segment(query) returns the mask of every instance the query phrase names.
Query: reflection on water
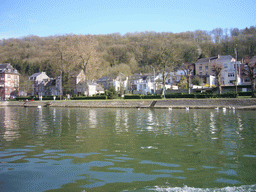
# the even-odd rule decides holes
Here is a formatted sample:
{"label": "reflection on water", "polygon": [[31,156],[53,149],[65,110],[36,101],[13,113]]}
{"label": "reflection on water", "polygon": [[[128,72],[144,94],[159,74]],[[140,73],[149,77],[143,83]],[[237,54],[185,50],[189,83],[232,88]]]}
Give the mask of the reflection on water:
{"label": "reflection on water", "polygon": [[10,108],[4,108],[7,110],[2,111],[1,116],[2,119],[1,124],[2,124],[1,127],[5,127],[4,133],[1,136],[7,141],[12,141],[20,137],[19,130],[19,126],[16,120],[13,116],[12,113],[12,109]]}
{"label": "reflection on water", "polygon": [[256,122],[254,111],[214,110],[185,110],[179,109],[175,110],[161,109],[126,109],[40,108],[0,108],[0,114],[2,118],[0,122],[0,173],[0,189],[6,191],[45,191],[49,190],[86,191],[125,191],[156,190],[160,191],[200,190],[216,191],[230,189],[230,191],[243,190],[255,190],[255,157]]}

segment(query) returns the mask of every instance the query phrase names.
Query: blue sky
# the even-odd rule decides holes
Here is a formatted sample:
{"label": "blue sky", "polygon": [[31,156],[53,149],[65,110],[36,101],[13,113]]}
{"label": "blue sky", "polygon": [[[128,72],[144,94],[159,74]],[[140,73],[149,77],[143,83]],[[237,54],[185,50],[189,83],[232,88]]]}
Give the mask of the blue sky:
{"label": "blue sky", "polygon": [[256,0],[156,0],[0,0],[0,39],[6,38],[16,38],[31,35],[43,36],[73,34],[100,34],[121,33],[122,35],[128,32],[141,32],[145,31],[168,32],[176,33],[190,31],[194,31],[198,29],[210,31],[215,28],[235,28],[244,29],[245,27],[256,26]]}

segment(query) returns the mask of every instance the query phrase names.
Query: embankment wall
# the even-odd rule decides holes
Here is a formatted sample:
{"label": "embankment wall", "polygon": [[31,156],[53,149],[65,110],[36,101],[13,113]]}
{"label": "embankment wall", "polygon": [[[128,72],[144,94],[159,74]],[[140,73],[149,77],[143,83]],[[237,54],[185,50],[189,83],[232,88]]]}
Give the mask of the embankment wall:
{"label": "embankment wall", "polygon": [[210,108],[221,107],[219,108],[226,107],[235,107],[238,109],[256,109],[256,99],[164,99],[162,100],[141,100],[136,101],[126,100],[121,100],[87,101],[76,101],[72,100],[64,101],[30,101],[26,102],[20,101],[10,101],[0,102],[0,106],[21,107],[35,107],[39,106],[46,107],[74,107],[97,108],[147,108],[151,107],[156,108],[183,108],[187,107],[194,108]]}

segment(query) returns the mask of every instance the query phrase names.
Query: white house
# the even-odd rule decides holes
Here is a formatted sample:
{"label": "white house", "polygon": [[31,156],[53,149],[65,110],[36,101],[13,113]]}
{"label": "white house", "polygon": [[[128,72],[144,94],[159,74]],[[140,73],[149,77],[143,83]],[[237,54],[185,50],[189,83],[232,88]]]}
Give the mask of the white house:
{"label": "white house", "polygon": [[75,94],[80,94],[84,95],[91,96],[98,94],[100,94],[104,93],[104,89],[98,84],[96,82],[90,81],[81,81],[83,82],[79,82],[76,87],[76,91],[77,93]]}
{"label": "white house", "polygon": [[227,55],[223,56],[219,55],[217,56],[205,58],[202,58],[197,61],[195,65],[196,73],[196,75],[202,78],[203,78],[205,84],[206,83],[210,85],[210,86],[215,85],[214,79],[215,75],[213,71],[212,72],[212,68],[214,64],[218,64],[222,66],[221,77],[221,81],[222,85],[234,85],[234,83],[236,79],[236,74],[237,76],[237,80],[239,85],[241,81],[240,78],[239,68],[240,70],[240,62],[235,63],[237,62],[236,61],[231,55]]}
{"label": "white house", "polygon": [[50,82],[50,77],[47,76],[45,72],[38,72],[40,73],[35,73],[29,77],[29,79],[32,83],[32,87],[33,91],[32,91],[31,95],[34,95],[45,96],[45,85],[49,80]]}
{"label": "white house", "polygon": [[117,92],[120,92],[118,91],[122,90],[124,91],[129,90],[129,78],[120,73],[119,75],[113,76],[105,76],[101,78],[96,82],[103,87],[105,89],[109,89],[110,87],[114,87]]}
{"label": "white house", "polygon": [[142,75],[140,79],[137,80],[137,91],[138,93],[146,95],[148,93],[152,93],[150,94],[154,93],[154,79],[152,82],[152,76],[148,75]]}

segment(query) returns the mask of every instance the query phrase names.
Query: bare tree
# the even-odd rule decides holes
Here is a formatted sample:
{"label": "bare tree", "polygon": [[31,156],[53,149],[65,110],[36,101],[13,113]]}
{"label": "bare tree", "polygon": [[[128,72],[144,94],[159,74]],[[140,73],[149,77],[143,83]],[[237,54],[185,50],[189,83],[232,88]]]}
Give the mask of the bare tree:
{"label": "bare tree", "polygon": [[248,77],[249,78],[251,82],[252,96],[254,99],[255,97],[255,77],[256,61],[256,56],[252,57],[254,58],[248,59],[250,58],[245,59],[246,64],[247,64],[246,66],[242,68],[242,73],[243,75]]}
{"label": "bare tree", "polygon": [[181,70],[183,70],[187,78],[188,87],[189,95],[191,92],[191,85],[190,87],[191,81],[191,73],[194,69],[194,64],[190,63],[183,63],[185,64],[181,65]]}
{"label": "bare tree", "polygon": [[159,45],[158,50],[156,54],[157,58],[157,64],[158,68],[162,71],[162,84],[163,86],[162,95],[165,95],[165,84],[167,77],[168,79],[168,74],[166,73],[167,69],[168,68],[172,68],[174,65],[174,58],[175,56],[174,49],[171,44],[168,41]]}
{"label": "bare tree", "polygon": [[55,68],[56,70],[56,75],[59,74],[61,74],[61,82],[63,94],[69,93],[70,91],[69,78],[70,80],[70,73],[74,68],[75,67],[74,62],[74,55],[70,50],[71,45],[72,47],[72,41],[70,37],[66,36],[62,36],[58,38],[53,45],[53,49],[55,57],[54,58],[56,66]]}
{"label": "bare tree", "polygon": [[222,93],[221,82],[221,72],[223,68],[223,66],[215,61],[212,65],[212,70],[215,75],[217,83],[217,84],[219,91],[220,95]]}
{"label": "bare tree", "polygon": [[85,75],[87,80],[90,79],[94,78],[99,67],[99,57],[96,49],[97,49],[98,42],[97,41],[93,36],[89,35],[84,36],[80,35],[81,36],[77,36],[73,37],[75,38],[73,42],[72,51],[76,57],[77,61],[76,60],[77,66],[78,68],[82,69]]}
{"label": "bare tree", "polygon": [[19,88],[20,92],[23,92],[24,94],[31,93],[33,91],[32,86],[32,82],[28,79],[30,78],[26,76],[22,76],[22,74],[19,79],[20,80],[19,84]]}

